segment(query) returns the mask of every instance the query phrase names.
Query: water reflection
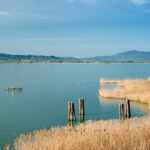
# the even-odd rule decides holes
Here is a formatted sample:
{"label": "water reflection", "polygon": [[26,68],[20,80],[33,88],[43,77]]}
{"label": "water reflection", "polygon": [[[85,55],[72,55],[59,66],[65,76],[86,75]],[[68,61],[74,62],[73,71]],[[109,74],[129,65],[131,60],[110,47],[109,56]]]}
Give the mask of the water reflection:
{"label": "water reflection", "polygon": [[[127,95],[125,89],[119,89],[121,88],[125,85],[123,85],[124,80],[100,80],[99,98],[99,101],[100,99],[102,105],[114,105],[119,104],[117,105],[124,103],[128,96]],[[149,106],[147,104],[141,103],[135,100],[133,100],[132,102],[131,100],[132,107],[131,105],[132,109],[132,112],[134,112],[134,110],[139,110],[143,111],[144,115],[149,113]],[[133,116],[136,116],[136,112],[135,115]]]}
{"label": "water reflection", "polygon": [[[149,108],[147,104],[137,102],[133,101],[131,101],[131,105],[132,113],[134,113],[134,110],[138,109],[139,110],[143,112],[143,115],[141,116],[148,114],[149,112]],[[125,100],[118,99],[114,99],[104,98],[99,95],[99,99],[101,103],[101,105],[106,106],[110,105],[114,105],[118,104],[118,110],[119,108],[119,104],[123,103],[124,101]],[[137,115],[136,114],[134,115],[133,116],[133,117]]]}

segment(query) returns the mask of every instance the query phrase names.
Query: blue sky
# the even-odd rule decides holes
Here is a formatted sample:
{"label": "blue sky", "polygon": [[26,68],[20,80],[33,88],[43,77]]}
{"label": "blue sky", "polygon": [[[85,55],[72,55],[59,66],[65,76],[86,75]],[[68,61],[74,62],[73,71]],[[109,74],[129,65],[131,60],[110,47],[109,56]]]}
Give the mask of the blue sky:
{"label": "blue sky", "polygon": [[150,0],[4,0],[0,0],[0,52],[23,54],[39,54],[48,55],[67,56],[86,57],[100,55],[107,55],[123,51],[135,49],[139,50],[150,51],[150,13]]}

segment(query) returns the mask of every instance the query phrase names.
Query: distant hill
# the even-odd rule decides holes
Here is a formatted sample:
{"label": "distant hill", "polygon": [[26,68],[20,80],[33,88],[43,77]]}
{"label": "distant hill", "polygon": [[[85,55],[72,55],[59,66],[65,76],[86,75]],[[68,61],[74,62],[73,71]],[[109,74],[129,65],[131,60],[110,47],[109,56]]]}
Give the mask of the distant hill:
{"label": "distant hill", "polygon": [[100,62],[109,63],[120,63],[118,62],[127,63],[127,62],[130,63],[138,62],[142,63],[146,62],[150,63],[150,52],[140,51],[134,50],[130,50],[132,51],[128,51],[124,52],[109,56],[99,56],[88,58],[84,58],[66,57],[62,57],[50,56],[46,56],[28,55],[16,55],[0,53],[0,62],[10,62],[27,63],[45,62],[52,63],[97,63],[95,62],[102,63]]}
{"label": "distant hill", "polygon": [[80,59],[71,57],[61,57],[51,56],[47,56],[31,55],[16,55],[8,54],[0,53],[0,62],[12,62],[25,63],[29,63],[44,62],[58,63],[69,62],[80,62]]}
{"label": "distant hill", "polygon": [[150,62],[150,52],[140,51],[134,50],[130,50],[132,51],[128,51],[120,53],[110,56],[97,56],[92,59],[94,60],[100,61],[113,62]]}

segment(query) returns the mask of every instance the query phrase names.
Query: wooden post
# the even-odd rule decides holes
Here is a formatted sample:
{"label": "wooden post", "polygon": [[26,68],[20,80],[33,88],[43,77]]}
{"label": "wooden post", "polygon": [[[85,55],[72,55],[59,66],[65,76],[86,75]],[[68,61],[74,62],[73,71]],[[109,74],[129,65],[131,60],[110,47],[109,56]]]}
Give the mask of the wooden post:
{"label": "wooden post", "polygon": [[79,100],[79,113],[80,119],[80,123],[84,122],[85,111],[84,100],[85,99],[81,98]]}
{"label": "wooden post", "polygon": [[80,115],[84,115],[85,113],[84,100],[85,99],[81,98],[79,100],[79,113]]}
{"label": "wooden post", "polygon": [[75,109],[75,105],[76,104],[72,103],[72,120],[75,121],[76,121]]}
{"label": "wooden post", "polygon": [[119,104],[119,118],[122,120],[131,118],[131,111],[130,104],[130,100],[126,99],[125,102],[126,103]]}
{"label": "wooden post", "polygon": [[125,118],[125,106],[122,102],[121,106],[122,112],[122,120],[126,119]]}
{"label": "wooden post", "polygon": [[127,102],[126,99],[124,105],[125,109],[124,107],[125,111],[125,119],[129,118],[128,117],[128,110],[127,106]]}
{"label": "wooden post", "polygon": [[71,101],[68,101],[68,121],[71,121],[71,110],[72,108],[71,109],[72,105],[71,107],[72,103]]}
{"label": "wooden post", "polygon": [[68,104],[68,119],[69,125],[73,126],[73,121],[77,120],[76,119],[75,112],[75,106],[73,102],[69,101]]}
{"label": "wooden post", "polygon": [[119,119],[122,120],[122,108],[121,104],[117,105],[119,106]]}
{"label": "wooden post", "polygon": [[127,115],[127,118],[131,118],[131,111],[130,104],[130,100],[127,99],[126,102],[126,109],[127,113],[126,111]]}

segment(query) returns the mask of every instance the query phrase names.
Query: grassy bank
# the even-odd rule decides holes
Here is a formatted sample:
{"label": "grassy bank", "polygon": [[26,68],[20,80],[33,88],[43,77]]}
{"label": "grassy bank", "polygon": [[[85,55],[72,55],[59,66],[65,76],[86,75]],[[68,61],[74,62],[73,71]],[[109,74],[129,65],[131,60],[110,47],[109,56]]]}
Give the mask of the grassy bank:
{"label": "grassy bank", "polygon": [[28,135],[23,135],[16,139],[15,145],[15,149],[18,150],[149,150],[150,148],[150,118],[148,117],[149,118],[144,118],[128,120],[124,121],[107,121],[89,122],[83,125],[83,124],[80,125],[74,128],[69,127],[59,128],[55,128],[47,130],[35,131],[37,132],[26,134]]}
{"label": "grassy bank", "polygon": [[[150,89],[149,91],[150,85],[150,80],[146,80],[142,79],[144,80],[100,80],[101,88],[99,92],[101,97],[108,99],[123,99],[127,98],[133,101],[140,102],[148,104],[150,103]],[[102,88],[106,85],[111,84],[115,85],[115,88],[113,90],[109,90]]]}

